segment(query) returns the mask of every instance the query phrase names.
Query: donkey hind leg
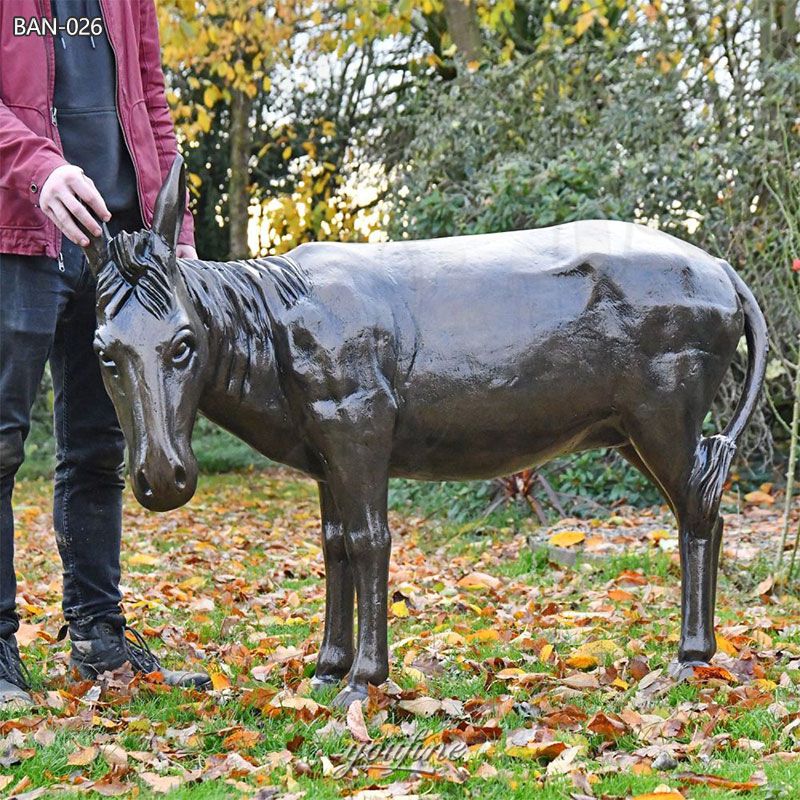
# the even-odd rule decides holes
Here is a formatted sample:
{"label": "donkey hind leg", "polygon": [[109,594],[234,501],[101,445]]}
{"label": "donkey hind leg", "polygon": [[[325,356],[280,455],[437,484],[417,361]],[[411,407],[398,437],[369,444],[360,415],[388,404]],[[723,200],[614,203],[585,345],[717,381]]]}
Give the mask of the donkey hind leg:
{"label": "donkey hind leg", "polygon": [[339,513],[327,484],[318,483],[322,524],[323,550],[325,566],[326,596],[323,641],[318,655],[312,687],[320,687],[335,684],[349,672],[354,658],[353,633],[354,587],[352,573],[346,550],[344,532]]}
{"label": "donkey hind leg", "polygon": [[617,452],[621,455],[633,466],[641,472],[643,476],[649,480],[657,489],[670,507],[677,518],[677,514],[673,505],[672,498],[667,495],[656,477],[642,459],[631,443],[617,448]]}
{"label": "donkey hind leg", "polygon": [[671,669],[676,678],[691,674],[691,666],[707,664],[716,650],[714,623],[718,561],[722,536],[722,523],[718,513],[718,502],[709,504],[702,480],[698,479],[698,472],[702,470],[702,455],[712,440],[697,438],[697,427],[672,415],[673,426],[661,426],[669,416],[665,415],[655,424],[642,425],[630,436],[634,452],[629,448],[621,448],[622,454],[654,482],[668,501],[678,521],[681,570],[681,633],[677,661]]}

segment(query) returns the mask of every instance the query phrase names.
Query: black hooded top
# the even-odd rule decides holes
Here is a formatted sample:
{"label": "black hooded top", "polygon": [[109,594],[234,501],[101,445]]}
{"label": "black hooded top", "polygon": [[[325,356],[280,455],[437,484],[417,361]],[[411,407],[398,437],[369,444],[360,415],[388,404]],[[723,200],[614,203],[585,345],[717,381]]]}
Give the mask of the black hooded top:
{"label": "black hooded top", "polygon": [[[138,207],[135,171],[122,131],[116,108],[116,67],[114,53],[106,33],[99,0],[51,0],[53,16],[60,26],[68,26],[55,36],[55,79],[54,102],[57,124],[66,160],[81,168],[93,180],[111,212],[130,212]],[[90,35],[91,26],[85,20],[100,18],[102,30],[98,35]]]}

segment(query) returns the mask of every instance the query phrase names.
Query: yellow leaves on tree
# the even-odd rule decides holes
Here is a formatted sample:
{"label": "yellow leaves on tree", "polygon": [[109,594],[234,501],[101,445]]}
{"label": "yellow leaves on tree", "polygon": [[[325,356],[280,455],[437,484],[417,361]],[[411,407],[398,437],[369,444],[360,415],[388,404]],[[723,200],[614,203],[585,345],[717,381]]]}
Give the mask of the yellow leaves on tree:
{"label": "yellow leaves on tree", "polygon": [[237,90],[252,98],[260,91],[268,91],[271,86],[270,73],[278,63],[287,63],[291,56],[290,44],[297,22],[312,4],[310,0],[266,4],[252,0],[229,0],[225,2],[172,0],[160,0],[158,7],[163,61],[171,70],[187,75],[187,83],[191,89],[203,88],[202,103],[190,103],[175,90],[168,95],[181,133],[189,141],[210,130],[214,108],[221,99],[230,100],[232,91]]}
{"label": "yellow leaves on tree", "polygon": [[[159,0],[162,55],[170,81],[168,96],[181,140],[192,143],[221,125],[229,130],[229,177],[227,210],[231,243],[248,242],[251,250],[262,254],[283,252],[309,239],[332,238],[342,240],[357,238],[357,227],[367,236],[370,230],[359,210],[361,203],[347,187],[341,173],[347,168],[341,147],[335,159],[322,152],[322,143],[337,133],[332,120],[316,120],[312,130],[296,130],[294,124],[266,124],[256,117],[279,74],[283,75],[282,91],[303,91],[302,84],[286,88],[286,71],[296,67],[298,56],[313,75],[314,59],[355,46],[355,31],[366,40],[400,33],[410,22],[411,8],[407,12],[379,11],[368,3],[357,2],[347,6],[324,6],[313,0],[286,0],[266,4],[257,0],[200,0],[188,3],[183,0]],[[262,159],[274,145],[285,163],[286,178],[268,187],[269,200],[254,214],[251,148],[263,140],[257,158]],[[196,196],[202,190],[202,179],[196,174],[189,185]],[[245,254],[229,252],[229,258]]]}
{"label": "yellow leaves on tree", "polygon": [[261,254],[281,254],[308,240],[350,241],[365,238],[376,226],[377,219],[371,219],[366,215],[361,201],[362,189],[346,185],[340,171],[342,167],[331,162],[317,160],[315,141],[303,141],[294,146],[286,144],[280,154],[285,161],[291,162],[289,168],[294,180],[287,191],[275,193],[261,204],[259,216],[251,219],[250,241],[252,250]]}

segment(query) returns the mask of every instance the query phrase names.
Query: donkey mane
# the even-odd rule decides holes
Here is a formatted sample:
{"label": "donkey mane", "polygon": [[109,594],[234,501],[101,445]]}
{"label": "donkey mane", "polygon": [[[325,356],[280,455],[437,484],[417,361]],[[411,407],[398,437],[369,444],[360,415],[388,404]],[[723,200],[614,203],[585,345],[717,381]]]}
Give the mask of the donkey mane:
{"label": "donkey mane", "polygon": [[291,308],[301,298],[308,295],[311,287],[306,271],[292,259],[286,256],[271,256],[265,258],[225,262],[179,259],[177,263],[192,301],[205,325],[215,327],[232,338],[242,334],[261,340],[271,331],[268,302],[268,284],[273,286],[285,308]]}
{"label": "donkey mane", "polygon": [[[257,339],[264,339],[271,330],[268,305],[269,285],[273,287],[283,305],[288,309],[311,291],[307,272],[289,256],[270,256],[265,258],[224,262],[177,258],[176,263],[192,302],[205,325],[217,328],[224,335],[236,338],[242,334]],[[109,261],[97,277],[97,301],[109,318],[114,317],[131,298],[135,299],[145,310],[157,319],[163,319],[174,309],[175,291],[166,268],[157,259],[140,256],[134,260]]]}

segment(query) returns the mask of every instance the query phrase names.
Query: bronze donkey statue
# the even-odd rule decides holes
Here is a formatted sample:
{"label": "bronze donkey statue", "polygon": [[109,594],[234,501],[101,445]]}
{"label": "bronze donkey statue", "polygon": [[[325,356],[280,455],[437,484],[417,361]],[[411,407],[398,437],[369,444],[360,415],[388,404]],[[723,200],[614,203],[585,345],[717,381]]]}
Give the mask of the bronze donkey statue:
{"label": "bronze donkey statue", "polygon": [[[270,458],[298,469],[318,480],[327,586],[324,632],[314,682],[328,684],[350,676],[335,704],[345,706],[388,678],[387,589],[391,539],[387,521],[387,483],[392,475],[425,480],[490,478],[535,465],[559,454],[601,447],[614,448],[655,483],[673,510],[679,524],[682,573],[682,627],[676,672],[709,660],[715,651],[714,608],[722,525],[718,505],[737,441],[753,412],[764,377],[767,348],[766,322],[750,290],[727,263],[662,232],[623,222],[584,221],[537,230],[385,244],[306,243],[285,256],[224,263],[176,259],[175,250],[186,197],[183,162],[176,160],[158,196],[152,230],[93,239],[86,252],[97,281],[97,354],[129,448],[133,489],[141,504],[156,511],[176,508],[192,498],[198,475],[190,439],[198,410]],[[744,332],[750,354],[744,392],[732,421],[721,435],[701,437],[701,425]],[[358,612],[357,647],[353,643],[354,593]]]}

